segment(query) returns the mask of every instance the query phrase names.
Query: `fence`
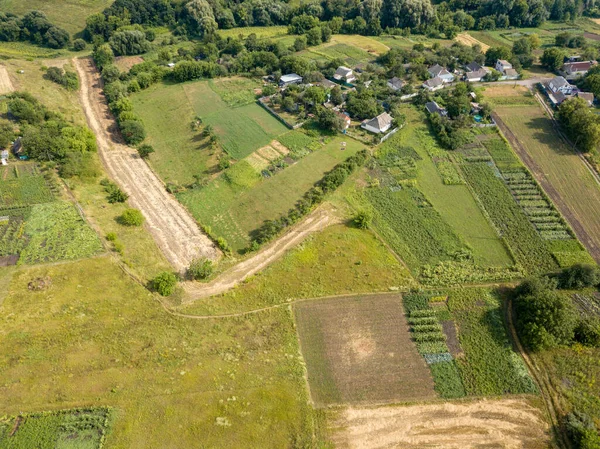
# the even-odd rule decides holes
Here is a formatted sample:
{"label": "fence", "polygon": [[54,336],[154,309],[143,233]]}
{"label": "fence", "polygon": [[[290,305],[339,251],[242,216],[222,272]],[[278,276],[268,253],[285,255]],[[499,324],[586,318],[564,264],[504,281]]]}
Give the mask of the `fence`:
{"label": "fence", "polygon": [[287,127],[290,129],[296,129],[301,126],[304,124],[302,123],[294,125],[291,124],[281,117],[277,112],[267,105],[264,101],[264,99],[269,97],[262,97],[258,100],[258,104],[261,106],[268,112]]}

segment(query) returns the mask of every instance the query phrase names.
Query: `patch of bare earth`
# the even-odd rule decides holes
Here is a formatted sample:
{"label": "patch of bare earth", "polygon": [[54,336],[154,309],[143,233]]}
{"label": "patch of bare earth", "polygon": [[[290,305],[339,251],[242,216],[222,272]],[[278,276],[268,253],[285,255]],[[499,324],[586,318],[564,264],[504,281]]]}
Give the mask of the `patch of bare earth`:
{"label": "patch of bare earth", "polygon": [[128,71],[135,65],[145,61],[139,56],[121,56],[116,58],[115,59],[115,65],[122,71]]}
{"label": "patch of bare earth", "polygon": [[10,78],[7,70],[5,66],[0,65],[0,94],[6,94],[10,93],[14,91],[14,87]]}
{"label": "patch of bare earth", "polygon": [[427,448],[446,449],[502,448],[509,449],[535,449],[549,447],[548,426],[539,410],[533,407],[524,399],[507,399],[503,400],[485,400],[470,402],[372,408],[350,408],[343,411],[334,423],[333,441],[337,449],[386,449],[390,448],[417,449]]}
{"label": "patch of bare earth", "polygon": [[311,398],[318,407],[336,404],[376,404],[436,399],[436,395],[430,371],[423,358],[418,353],[403,312],[401,296],[397,294],[379,294],[317,300],[300,303],[294,307],[302,353],[306,362]]}
{"label": "patch of bare earth", "polygon": [[182,272],[188,267],[191,261],[199,257],[217,259],[220,253],[211,240],[201,232],[196,222],[182,205],[167,192],[162,182],[146,163],[138,155],[136,150],[123,144],[122,140],[102,92],[102,82],[91,58],[74,60],[81,82],[80,99],[90,127],[97,137],[99,155],[109,175],[129,196],[129,204],[133,207],[140,209],[146,219],[146,225],[158,246],[176,270]]}

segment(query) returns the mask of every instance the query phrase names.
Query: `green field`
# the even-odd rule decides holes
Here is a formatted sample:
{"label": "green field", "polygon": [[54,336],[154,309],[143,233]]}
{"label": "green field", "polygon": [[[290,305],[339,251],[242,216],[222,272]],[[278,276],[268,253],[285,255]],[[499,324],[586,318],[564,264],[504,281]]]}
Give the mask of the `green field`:
{"label": "green field", "polygon": [[192,121],[199,116],[204,126],[211,125],[219,138],[220,146],[231,158],[242,159],[257,149],[268,144],[276,137],[286,132],[287,128],[254,102],[256,97],[254,90],[258,85],[255,81],[242,78],[228,78],[224,79],[172,85],[158,85],[131,96],[135,110],[143,120],[148,132],[148,142],[157,150],[150,157],[151,164],[164,181],[185,185],[194,181],[194,176],[207,177],[215,172],[219,154],[210,148],[207,138],[202,136],[201,130],[193,130]]}
{"label": "green field", "polygon": [[39,171],[36,165],[30,164],[17,164],[0,168],[0,210],[6,207],[17,207],[48,202],[52,201],[54,197],[49,185]]}
{"label": "green field", "polygon": [[214,314],[236,312],[278,304],[285,304],[291,298],[314,298],[332,295],[383,292],[393,289],[406,290],[416,285],[409,272],[372,233],[340,224],[329,227],[286,254],[282,259],[221,297],[198,300],[183,309],[184,313],[201,314]]}
{"label": "green field", "polygon": [[61,1],[37,0],[0,0],[0,11],[11,12],[20,15],[32,10],[38,10],[44,12],[48,17],[51,22],[65,29],[71,33],[77,33],[81,31],[85,28],[86,18],[91,15],[101,11],[111,4],[112,0],[65,0]]}
{"label": "green field", "polygon": [[[321,179],[324,173],[332,169],[335,165],[363,148],[362,143],[338,137],[321,148],[309,154],[277,174],[263,179],[245,160],[237,163],[204,188],[192,189],[177,195],[179,199],[202,225],[210,227],[215,234],[224,237],[235,250],[241,250],[249,244],[249,232],[259,227],[265,220],[277,218],[291,208],[314,183]],[[345,150],[341,152],[341,140],[348,144]]]}
{"label": "green field", "polygon": [[[295,440],[299,445],[322,444],[314,413],[309,405],[293,320],[288,309],[280,309],[241,319],[218,321],[185,320],[168,315],[143,287],[133,282],[110,258],[101,257],[78,262],[17,269],[7,296],[1,304],[0,327],[4,330],[0,335],[0,409],[5,416],[99,404],[115,407],[115,420],[105,446],[117,449],[163,447],[197,447],[199,441],[210,448],[255,447],[280,449]],[[28,289],[28,282],[39,277],[53,280],[49,290],[33,292]]]}

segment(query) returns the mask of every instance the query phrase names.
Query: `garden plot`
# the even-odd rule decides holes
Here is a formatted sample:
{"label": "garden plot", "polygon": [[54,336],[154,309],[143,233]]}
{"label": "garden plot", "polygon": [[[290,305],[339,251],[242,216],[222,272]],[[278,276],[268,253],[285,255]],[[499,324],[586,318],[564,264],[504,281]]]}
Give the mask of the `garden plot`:
{"label": "garden plot", "polygon": [[402,309],[400,295],[385,295],[338,298],[301,303],[294,308],[302,351],[307,365],[309,385],[313,402],[319,406],[346,403],[376,403],[427,400],[436,397],[431,376],[424,359],[419,355],[413,342]]}

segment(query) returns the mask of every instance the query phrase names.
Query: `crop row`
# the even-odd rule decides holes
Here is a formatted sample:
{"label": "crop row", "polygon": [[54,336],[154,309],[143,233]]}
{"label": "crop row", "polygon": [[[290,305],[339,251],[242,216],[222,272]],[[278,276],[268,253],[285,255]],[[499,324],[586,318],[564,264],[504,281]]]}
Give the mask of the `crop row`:
{"label": "crop row", "polygon": [[556,264],[551,255],[544,245],[541,237],[532,225],[528,218],[512,196],[504,182],[497,178],[489,167],[484,163],[464,164],[464,172],[468,182],[481,202],[488,215],[511,250],[516,261],[529,273],[547,272],[557,268]]}

